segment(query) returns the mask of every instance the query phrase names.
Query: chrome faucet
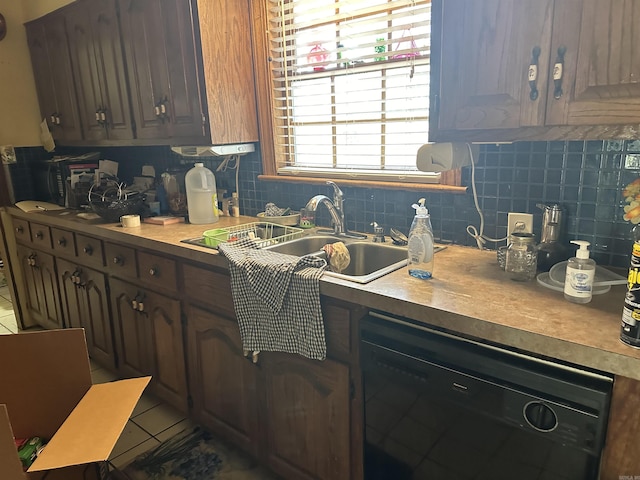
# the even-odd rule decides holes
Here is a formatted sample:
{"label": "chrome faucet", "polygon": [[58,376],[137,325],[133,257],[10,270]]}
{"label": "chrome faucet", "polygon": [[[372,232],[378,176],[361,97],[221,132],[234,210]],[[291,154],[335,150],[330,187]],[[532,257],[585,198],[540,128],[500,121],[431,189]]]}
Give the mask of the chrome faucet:
{"label": "chrome faucet", "polygon": [[367,236],[350,232],[345,228],[343,204],[344,199],[343,193],[336,183],[332,181],[327,181],[326,183],[332,186],[334,190],[333,202],[325,195],[320,194],[315,196],[310,199],[305,207],[306,210],[310,212],[316,212],[317,208],[320,203],[324,204],[328,210],[331,217],[333,226],[334,228],[332,234],[339,236],[343,236],[351,238],[365,238]]}

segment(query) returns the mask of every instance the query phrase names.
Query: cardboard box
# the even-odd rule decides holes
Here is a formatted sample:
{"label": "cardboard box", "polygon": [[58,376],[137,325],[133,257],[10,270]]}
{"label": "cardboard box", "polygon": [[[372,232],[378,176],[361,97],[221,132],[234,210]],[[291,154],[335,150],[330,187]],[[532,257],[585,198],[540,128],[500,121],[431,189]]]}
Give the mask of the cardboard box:
{"label": "cardboard box", "polygon": [[[67,329],[0,335],[0,471],[2,480],[35,480],[45,478],[49,480],[86,480],[98,478],[97,462],[107,460],[150,379],[145,377],[92,385],[84,329]],[[25,474],[15,448],[14,437],[21,438],[39,436],[48,441],[47,446]]]}

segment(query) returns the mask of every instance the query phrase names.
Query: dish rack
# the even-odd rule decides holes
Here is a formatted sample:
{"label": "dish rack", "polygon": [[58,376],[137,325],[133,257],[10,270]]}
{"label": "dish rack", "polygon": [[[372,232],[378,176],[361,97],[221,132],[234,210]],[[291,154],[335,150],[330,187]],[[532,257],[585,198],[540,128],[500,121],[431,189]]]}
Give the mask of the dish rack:
{"label": "dish rack", "polygon": [[216,247],[221,243],[225,243],[247,238],[252,238],[255,242],[258,248],[262,248],[302,237],[306,231],[300,228],[267,222],[255,222],[236,226],[204,231],[204,241],[209,246]]}

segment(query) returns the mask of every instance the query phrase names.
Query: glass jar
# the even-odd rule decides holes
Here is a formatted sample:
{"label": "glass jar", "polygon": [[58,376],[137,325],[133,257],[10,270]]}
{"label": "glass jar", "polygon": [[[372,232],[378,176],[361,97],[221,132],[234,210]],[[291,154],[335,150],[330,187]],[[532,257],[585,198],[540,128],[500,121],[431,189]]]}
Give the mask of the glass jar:
{"label": "glass jar", "polygon": [[169,213],[180,216],[187,214],[187,199],[185,185],[185,170],[170,170],[161,174],[164,187],[167,197]]}
{"label": "glass jar", "polygon": [[537,247],[535,243],[535,236],[531,233],[516,232],[510,235],[510,242],[507,248],[505,266],[505,270],[511,279],[517,281],[529,281],[535,279],[537,264]]}

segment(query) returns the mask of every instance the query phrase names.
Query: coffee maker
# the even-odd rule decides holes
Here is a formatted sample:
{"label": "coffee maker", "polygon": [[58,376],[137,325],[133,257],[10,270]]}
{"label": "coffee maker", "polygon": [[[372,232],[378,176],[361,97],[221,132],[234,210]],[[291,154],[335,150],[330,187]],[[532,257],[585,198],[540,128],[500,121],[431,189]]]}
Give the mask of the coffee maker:
{"label": "coffee maker", "polygon": [[549,271],[552,266],[568,258],[568,249],[562,244],[560,239],[561,235],[563,211],[560,205],[555,204],[551,205],[537,204],[538,208],[542,209],[543,213],[541,238],[538,246],[537,267],[539,271]]}

